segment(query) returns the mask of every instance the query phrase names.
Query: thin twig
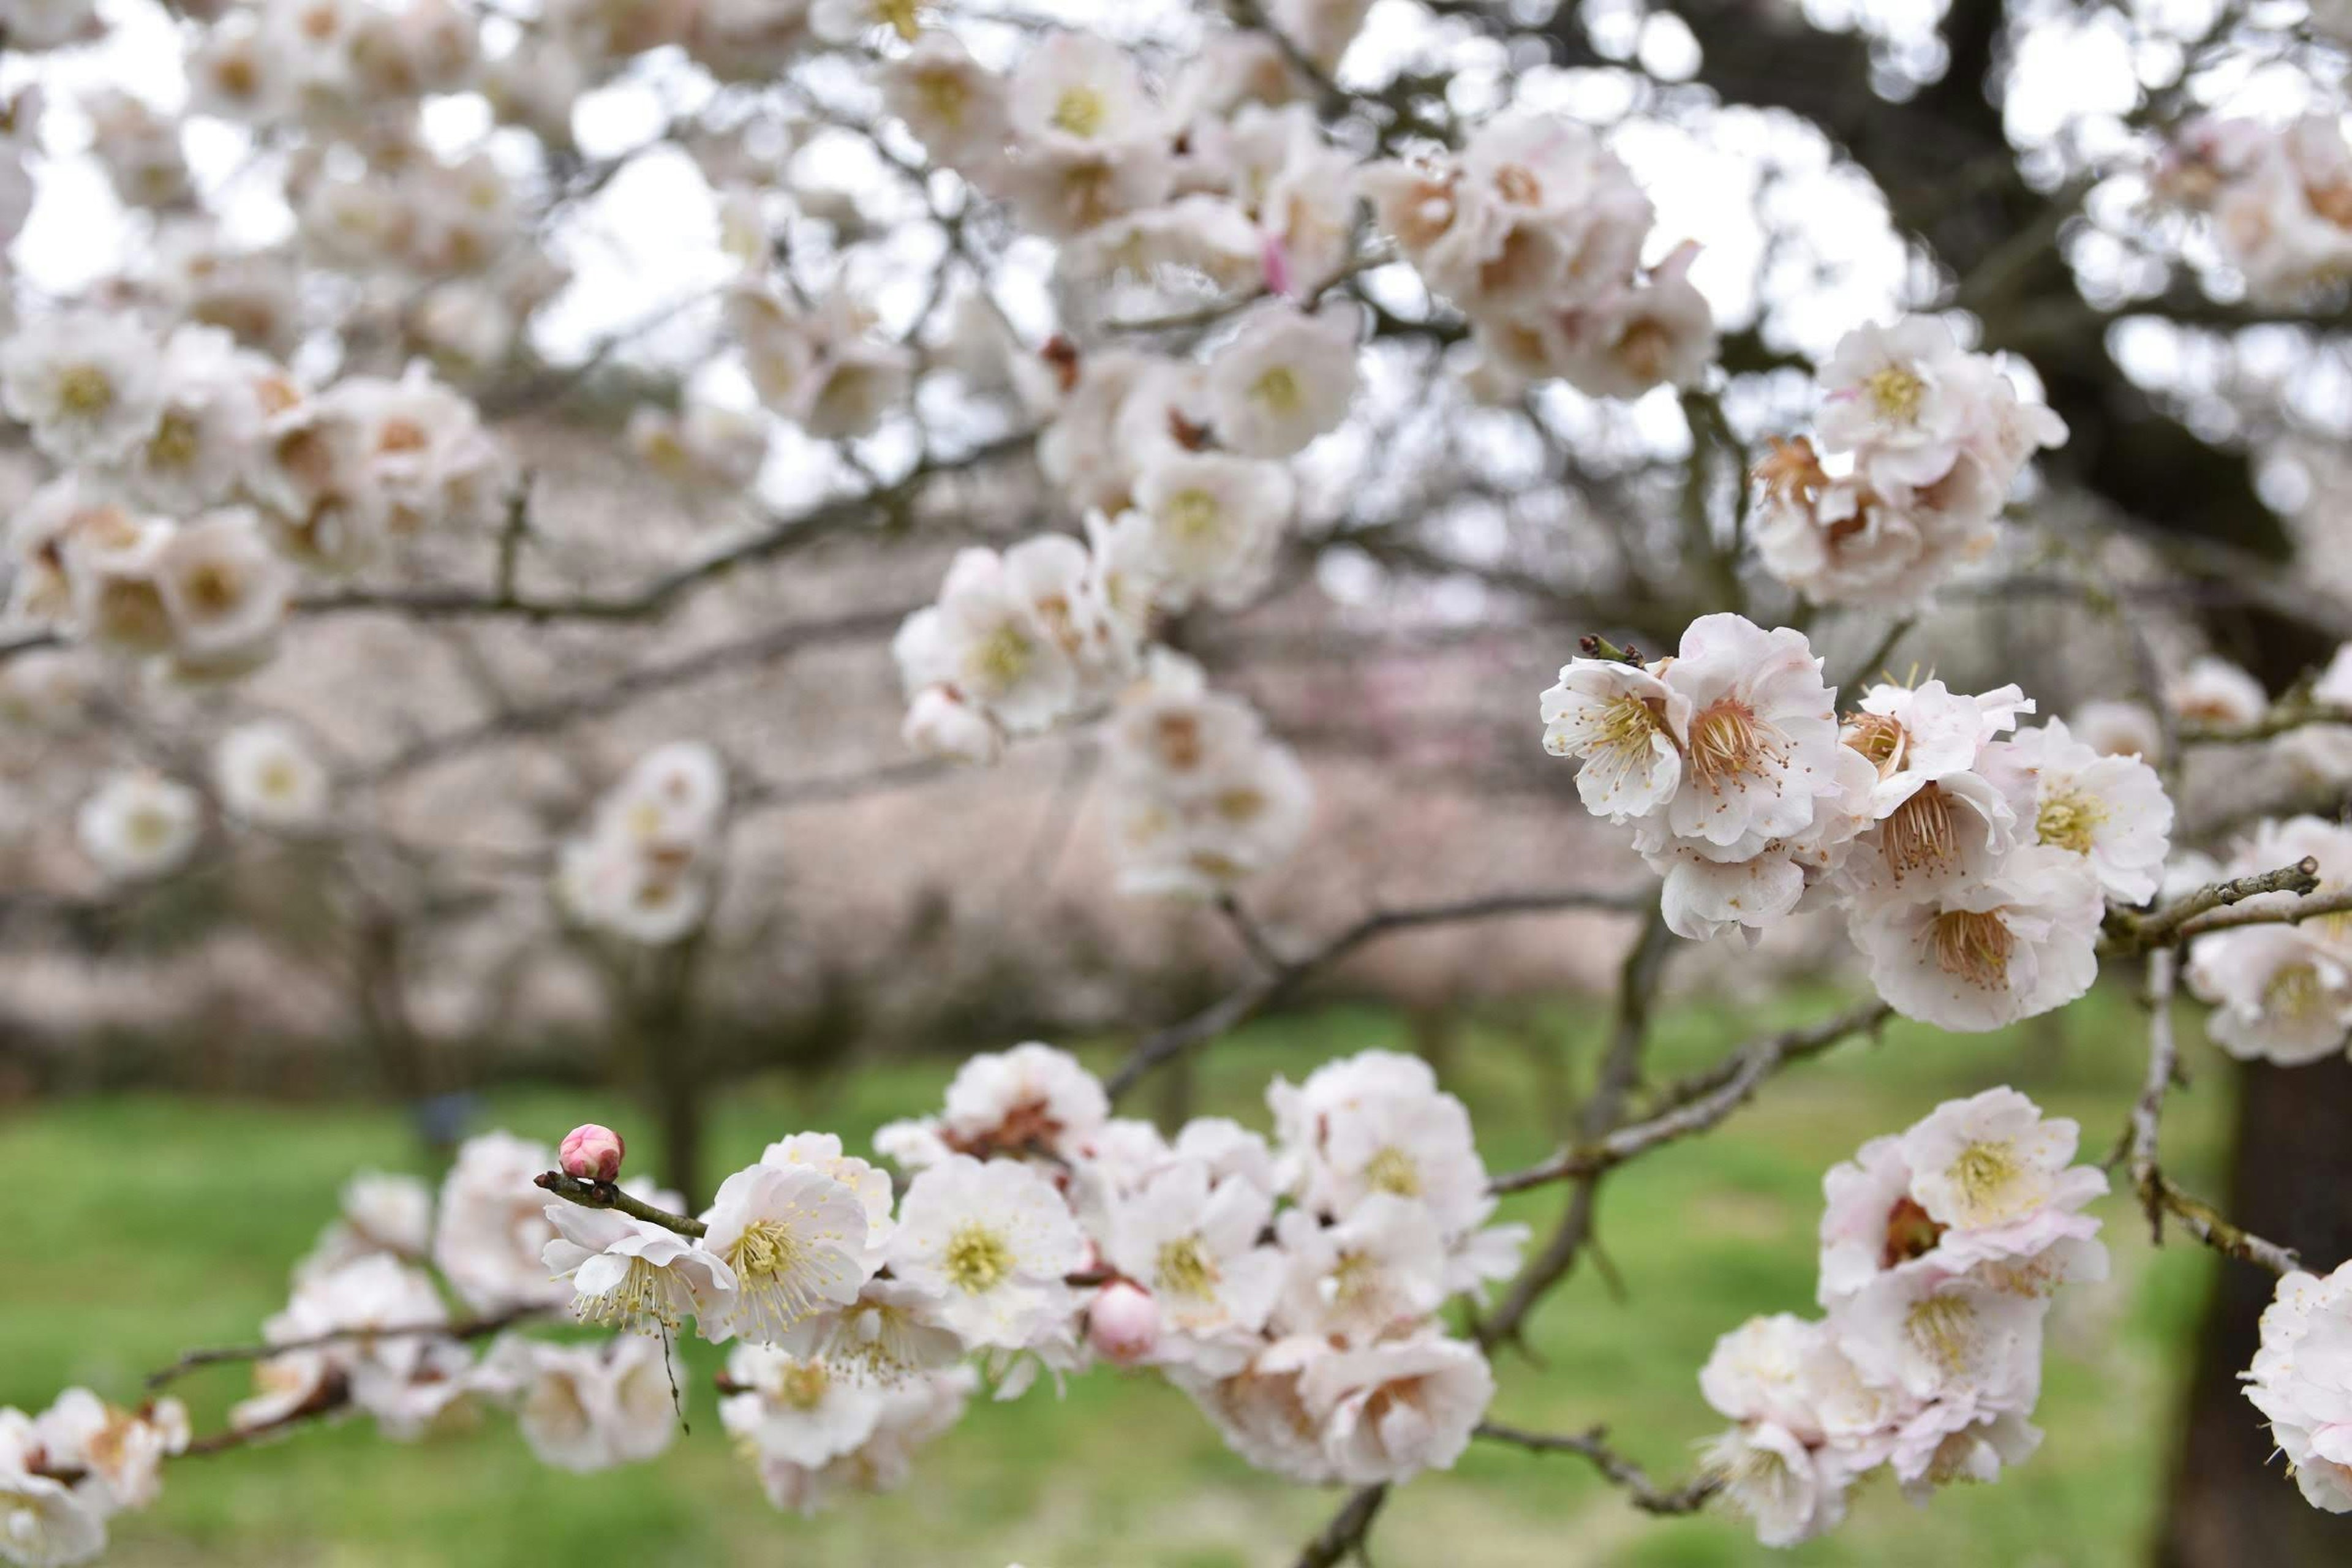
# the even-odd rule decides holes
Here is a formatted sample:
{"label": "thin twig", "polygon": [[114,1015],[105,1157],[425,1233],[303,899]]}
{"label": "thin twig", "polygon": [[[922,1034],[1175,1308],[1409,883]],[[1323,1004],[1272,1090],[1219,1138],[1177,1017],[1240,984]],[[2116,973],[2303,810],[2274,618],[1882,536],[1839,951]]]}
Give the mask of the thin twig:
{"label": "thin twig", "polygon": [[515,1324],[548,1317],[546,1307],[520,1306],[501,1312],[469,1319],[385,1326],[358,1326],[278,1342],[198,1349],[184,1352],[175,1362],[148,1375],[143,1385],[150,1391],[159,1390],[192,1372],[212,1365],[255,1363],[288,1354],[343,1344],[432,1336],[464,1342],[491,1336]]}
{"label": "thin twig", "polygon": [[2129,1171],[2157,1244],[2163,1243],[2163,1216],[2172,1215],[2198,1240],[2227,1256],[2283,1276],[2300,1268],[2295,1253],[2234,1225],[2211,1205],[2182,1191],[2161,1173],[2158,1161],[2162,1106],[2178,1069],[2178,1047],[2171,1016],[2177,973],[2177,953],[2163,947],[2149,953],[2145,996],[2150,1014],[2148,1060],[2141,1091],[2131,1111],[2127,1139]]}
{"label": "thin twig", "polygon": [[1371,1485],[1357,1489],[1323,1530],[1307,1544],[1297,1560],[1296,1568],[1334,1568],[1350,1551],[1359,1550],[1386,1497],[1388,1489],[1383,1485]]}
{"label": "thin twig", "polygon": [[1580,1434],[1539,1434],[1493,1422],[1482,1422],[1473,1430],[1475,1437],[1517,1446],[1538,1453],[1571,1453],[1589,1459],[1610,1482],[1624,1489],[1635,1507],[1655,1516],[1685,1515],[1699,1510],[1721,1488],[1721,1478],[1704,1474],[1670,1489],[1659,1488],[1641,1467],[1606,1444],[1606,1428],[1596,1426]]}
{"label": "thin twig", "polygon": [[[2111,909],[2106,919],[2105,948],[2111,952],[2124,954],[2177,944],[2189,933],[2185,928],[2208,912],[2274,893],[2310,894],[2320,885],[2316,859],[2307,857],[2294,865],[2207,885],[2160,909],[2143,914]],[[2275,911],[2250,911],[2248,919],[2236,923],[2268,923],[2286,919],[2286,910]],[[2252,918],[2269,912],[2269,922]]]}
{"label": "thin twig", "polygon": [[[1615,1126],[1639,1074],[1653,1005],[1674,940],[1660,911],[1653,910],[1627,956],[1620,976],[1615,1026],[1595,1086],[1580,1117],[1580,1142],[1594,1143]],[[1568,1205],[1543,1251],[1516,1278],[1497,1311],[1478,1324],[1477,1338],[1486,1349],[1517,1339],[1526,1318],[1543,1296],[1568,1273],[1593,1233],[1600,1170],[1575,1174]]]}
{"label": "thin twig", "polygon": [[1654,906],[1656,892],[1646,889],[1637,893],[1578,889],[1492,896],[1455,902],[1376,912],[1360,919],[1307,953],[1268,969],[1201,1012],[1143,1037],[1107,1081],[1106,1088],[1116,1100],[1149,1072],[1195,1046],[1220,1036],[1294,991],[1321,971],[1379,937],[1399,931],[1488,919],[1578,910],[1630,912]]}
{"label": "thin twig", "polygon": [[534,1178],[535,1184],[559,1197],[585,1207],[614,1210],[644,1222],[654,1224],[691,1238],[700,1238],[708,1229],[700,1220],[652,1206],[629,1194],[614,1184],[589,1181],[550,1170]]}
{"label": "thin twig", "polygon": [[1561,1180],[1598,1174],[1661,1145],[1715,1127],[1752,1097],[1766,1079],[1780,1068],[1821,1053],[1856,1034],[1876,1031],[1893,1013],[1887,1003],[1874,999],[1827,1020],[1760,1038],[1739,1047],[1716,1067],[1670,1088],[1661,1098],[1665,1109],[1647,1120],[1618,1127],[1597,1142],[1568,1146],[1537,1165],[1494,1177],[1488,1191],[1504,1194]]}

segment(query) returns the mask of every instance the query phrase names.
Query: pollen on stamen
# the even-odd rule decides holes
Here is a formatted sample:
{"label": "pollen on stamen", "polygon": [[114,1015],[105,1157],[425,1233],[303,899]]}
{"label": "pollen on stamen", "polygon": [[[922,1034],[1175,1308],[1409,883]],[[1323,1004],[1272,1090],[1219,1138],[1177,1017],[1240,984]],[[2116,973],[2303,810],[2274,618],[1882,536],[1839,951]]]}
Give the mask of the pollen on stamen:
{"label": "pollen on stamen", "polygon": [[623,1331],[651,1333],[663,1330],[676,1331],[681,1317],[673,1307],[663,1272],[643,1258],[631,1258],[622,1283],[603,1295],[576,1295],[572,1304],[575,1317],[583,1322]]}
{"label": "pollen on stamen", "polygon": [[1881,830],[1881,848],[1887,866],[1898,882],[1908,873],[1940,871],[1950,867],[1958,853],[1958,834],[1952,798],[1937,784],[1929,784],[1916,791],[1887,817]]}
{"label": "pollen on stamen", "polygon": [[1989,990],[2005,984],[2016,937],[1996,911],[1948,910],[1937,916],[1928,936],[1937,964],[1944,973]]}
{"label": "pollen on stamen", "polygon": [[1744,774],[1763,773],[1767,764],[1780,758],[1769,727],[1759,722],[1752,710],[1735,699],[1724,698],[1702,711],[1691,721],[1688,752],[1693,780],[1702,787],[1717,791]]}
{"label": "pollen on stamen", "polygon": [[1912,1307],[1906,1322],[1906,1330],[1914,1345],[1949,1375],[1964,1371],[1974,1338],[1975,1310],[1969,1301],[1952,1294],[1928,1296]]}

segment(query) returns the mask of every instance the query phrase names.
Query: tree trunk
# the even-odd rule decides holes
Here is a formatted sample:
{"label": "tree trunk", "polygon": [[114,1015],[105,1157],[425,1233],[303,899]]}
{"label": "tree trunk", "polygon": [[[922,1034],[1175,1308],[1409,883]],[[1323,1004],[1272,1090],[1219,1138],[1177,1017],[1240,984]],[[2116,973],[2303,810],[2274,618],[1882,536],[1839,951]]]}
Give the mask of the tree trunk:
{"label": "tree trunk", "polygon": [[662,1137],[662,1181],[683,1197],[688,1213],[698,1210],[705,1199],[700,1178],[705,1127],[705,1060],[692,1012],[692,989],[702,935],[698,931],[681,942],[646,955],[631,1019],[648,1100]]}
{"label": "tree trunk", "polygon": [[[2352,1561],[2352,1517],[2326,1514],[2306,1504],[2274,1453],[2267,1426],[2245,1398],[2237,1374],[2250,1363],[2258,1342],[2258,1317],[2271,1300],[2275,1281],[2260,1269],[2222,1259],[2207,1310],[2186,1408],[2186,1429],[2157,1557],[2161,1568],[2335,1568]],[[2323,1273],[2352,1255],[2352,1062],[2339,1058],[2288,1069],[2256,1064],[2240,1069],[2235,1153],[2224,1212],[2253,1231],[2297,1250],[2308,1267]]]}

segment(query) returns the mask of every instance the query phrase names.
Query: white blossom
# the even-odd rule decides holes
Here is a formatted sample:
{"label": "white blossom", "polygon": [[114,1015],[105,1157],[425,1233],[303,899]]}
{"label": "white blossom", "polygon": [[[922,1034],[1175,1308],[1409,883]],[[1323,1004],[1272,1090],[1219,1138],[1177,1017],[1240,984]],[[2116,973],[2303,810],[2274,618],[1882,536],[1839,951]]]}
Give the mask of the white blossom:
{"label": "white blossom", "polygon": [[223,804],[230,814],[249,823],[282,830],[307,828],[318,823],[328,810],[331,784],[325,770],[296,731],[281,722],[261,720],[233,730],[223,737],[215,752],[215,780]]}
{"label": "white blossom", "polygon": [[1062,1198],[1047,1180],[1022,1163],[955,1156],[918,1173],[904,1196],[890,1254],[893,1274],[943,1299],[940,1321],[971,1345],[1013,1351],[1027,1349],[1066,1326],[1076,1307],[1065,1278],[1085,1263],[1086,1243]]}
{"label": "white blossom", "polygon": [[146,772],[122,772],[113,774],[82,804],[75,821],[82,849],[107,877],[127,881],[164,876],[184,865],[195,849],[202,828],[202,805],[195,794],[185,786]]}
{"label": "white blossom", "polygon": [[855,1301],[871,1270],[866,1262],[866,1206],[858,1192],[812,1163],[762,1163],[735,1173],[723,1181],[706,1216],[702,1247],[732,1271],[734,1291],[717,1300],[715,1311],[699,1319],[704,1336],[720,1342],[738,1335],[755,1343],[772,1343],[803,1318]]}
{"label": "white blossom", "polygon": [[1221,444],[1246,456],[1278,458],[1298,452],[1319,436],[1336,428],[1346,416],[1357,386],[1357,325],[1346,312],[1336,306],[1311,316],[1286,306],[1268,304],[1248,313],[1208,363],[1203,395],[1210,423]]}

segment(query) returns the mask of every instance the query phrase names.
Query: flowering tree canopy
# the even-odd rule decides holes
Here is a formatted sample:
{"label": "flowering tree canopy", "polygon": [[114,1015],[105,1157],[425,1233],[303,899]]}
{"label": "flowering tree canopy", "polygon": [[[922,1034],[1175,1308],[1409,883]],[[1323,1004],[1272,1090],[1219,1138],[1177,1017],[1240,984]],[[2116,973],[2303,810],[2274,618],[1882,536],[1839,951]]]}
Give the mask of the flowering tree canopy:
{"label": "flowering tree canopy", "polygon": [[[495,1405],[546,1464],[581,1471],[656,1459],[680,1427],[679,1338],[728,1345],[719,1413],[777,1508],[808,1512],[902,1484],[977,1395],[1037,1398],[1103,1364],[1166,1377],[1250,1466],[1348,1495],[1298,1562],[1328,1566],[1362,1545],[1392,1489],[1486,1441],[1582,1457],[1650,1514],[1736,1509],[1775,1547],[1835,1529],[1855,1486],[1883,1471],[1916,1500],[2030,1462],[2053,1293],[2099,1289],[2109,1258],[2090,1205],[2117,1171],[2148,1218],[2279,1279],[2239,1418],[2268,1430],[2311,1506],[2352,1512],[2352,1263],[2328,1275],[2168,1176],[2159,1156],[2183,981],[2231,1056],[2287,1068],[2342,1056],[2352,1029],[2352,596],[2340,522],[2352,200],[2343,5],[1822,7],[1331,0],[936,7],[908,0],[1,0],[0,232],[13,243],[0,384],[17,464],[0,626],[0,937],[31,946],[273,867],[326,887],[364,1028],[411,1041],[428,972],[448,1016],[489,1018],[497,979],[551,956],[587,967],[647,1040],[670,1187],[628,1172],[625,1133],[598,1125],[473,1137],[440,1184],[361,1172],[256,1345],[193,1351],[129,1408],[70,1387],[37,1414],[0,1410],[0,1560],[81,1563],[190,1456],[359,1415],[397,1441]],[[757,972],[774,874],[747,845],[755,820],[805,803],[921,785],[943,804],[1045,752],[1097,795],[1105,879],[1119,897],[1213,910],[1248,968],[1204,1009],[1140,1030],[1107,1076],[1052,1045],[967,1038],[946,1100],[857,1150],[803,1128],[703,1191],[685,1016],[725,955]],[[1943,1104],[1824,1170],[1817,1310],[1732,1324],[1696,1378],[1726,1423],[1687,1477],[1661,1482],[1593,1433],[1534,1433],[1489,1418],[1529,1315],[1591,1248],[1609,1173],[1729,1119],[1781,1072],[1902,1017],[1973,1034],[2065,1008],[2106,973],[2148,1003],[2147,1074],[2116,1148],[2004,1085]],[[1562,910],[1631,927],[1604,1049],[1572,1138],[1527,1169],[1490,1171],[1467,1110],[1422,1058],[1367,1049],[1265,1089],[1269,1127],[1120,1113],[1132,1090],[1392,931]],[[1382,905],[1346,921],[1265,919],[1273,888],[1318,857],[1318,702],[1270,678],[1281,631],[1325,651],[1484,641],[1487,662],[1435,682],[1441,771],[1475,772],[1470,721],[1497,691],[1554,823],[1588,836],[1595,875]],[[1773,940],[1818,914],[1863,999],[1675,1082],[1644,1083],[1650,1015],[1675,955]],[[832,693],[890,746],[860,769],[780,771],[814,725],[773,671],[822,648],[857,661]],[[623,758],[571,746],[577,731],[751,671]],[[166,1385],[218,1362],[251,1363],[254,1393],[199,1434]],[[1954,616],[2024,603],[2072,618],[2046,658]],[[661,499],[615,518],[583,445]],[[1558,1190],[1549,1226],[1498,1222],[1503,1194]]]}

